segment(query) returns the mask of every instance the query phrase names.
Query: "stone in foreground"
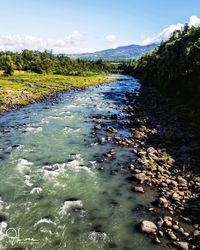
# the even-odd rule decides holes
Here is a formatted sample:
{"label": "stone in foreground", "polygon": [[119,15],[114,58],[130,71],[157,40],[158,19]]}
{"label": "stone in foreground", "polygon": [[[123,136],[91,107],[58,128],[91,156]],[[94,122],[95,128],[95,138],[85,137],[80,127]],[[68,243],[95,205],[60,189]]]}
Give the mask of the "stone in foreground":
{"label": "stone in foreground", "polygon": [[143,220],[140,225],[140,228],[141,232],[147,233],[149,234],[154,233],[156,232],[158,228],[157,227],[153,222],[145,220]]}
{"label": "stone in foreground", "polygon": [[189,250],[189,243],[188,242],[184,242],[176,241],[178,242],[174,242],[174,246],[175,244],[178,248],[179,246],[179,249],[185,250]]}
{"label": "stone in foreground", "polygon": [[135,192],[144,193],[144,191],[143,187],[135,186],[134,189]]}

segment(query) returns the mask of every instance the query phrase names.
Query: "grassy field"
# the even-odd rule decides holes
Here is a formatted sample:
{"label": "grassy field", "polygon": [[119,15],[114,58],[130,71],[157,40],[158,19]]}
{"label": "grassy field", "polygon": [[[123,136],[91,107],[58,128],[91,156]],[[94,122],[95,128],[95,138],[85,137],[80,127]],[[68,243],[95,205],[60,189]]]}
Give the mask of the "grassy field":
{"label": "grassy field", "polygon": [[50,95],[69,90],[71,88],[79,88],[86,87],[92,85],[96,85],[100,83],[107,83],[113,81],[114,79],[107,78],[103,75],[90,76],[86,77],[82,76],[74,76],[52,75],[42,75],[33,73],[17,72],[12,76],[8,77],[6,76],[0,75],[0,112],[4,112],[32,103],[39,101]]}

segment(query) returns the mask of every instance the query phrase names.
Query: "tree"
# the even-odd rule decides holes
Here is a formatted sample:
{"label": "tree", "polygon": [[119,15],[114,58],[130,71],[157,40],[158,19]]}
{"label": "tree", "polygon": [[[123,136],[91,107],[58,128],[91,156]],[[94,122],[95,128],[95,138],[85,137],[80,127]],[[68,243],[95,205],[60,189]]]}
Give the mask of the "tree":
{"label": "tree", "polygon": [[158,88],[161,93],[168,98],[172,99],[177,106],[183,106],[190,110],[190,119],[194,116],[193,120],[200,124],[200,52],[200,27],[190,27],[187,24],[182,31],[175,31],[168,41],[162,42],[158,48],[154,50],[151,54],[147,54],[138,59],[133,66],[130,62],[122,65],[121,66],[123,73],[131,74],[139,78],[144,85],[149,85]]}
{"label": "tree", "polygon": [[1,57],[1,67],[2,67],[4,71],[4,75],[9,76],[14,74],[14,70],[15,66],[11,56],[9,55],[5,55]]}

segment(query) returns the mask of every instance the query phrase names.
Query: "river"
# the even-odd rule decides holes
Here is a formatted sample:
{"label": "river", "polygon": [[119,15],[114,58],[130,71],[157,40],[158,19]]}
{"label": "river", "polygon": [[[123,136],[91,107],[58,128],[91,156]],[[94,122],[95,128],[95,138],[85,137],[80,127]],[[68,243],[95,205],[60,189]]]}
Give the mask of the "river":
{"label": "river", "polygon": [[[138,194],[131,191],[131,184],[127,180],[129,173],[125,168],[134,156],[132,148],[122,148],[111,143],[100,145],[97,141],[97,137],[94,133],[94,126],[104,115],[104,124],[108,125],[117,126],[114,121],[109,119],[110,114],[117,114],[120,119],[127,119],[126,114],[120,109],[123,107],[126,93],[138,89],[140,85],[137,80],[131,77],[123,76],[121,80],[110,84],[92,87],[82,91],[70,91],[59,96],[57,102],[49,100],[45,102],[35,104],[4,114],[0,116],[0,192],[1,196],[0,203],[0,221],[6,221],[8,232],[0,235],[2,239],[0,243],[1,249],[35,249],[52,250],[56,249],[81,250],[114,249],[125,250],[132,249],[137,250],[170,249],[168,245],[153,245],[150,238],[137,231],[136,224],[149,216],[145,211],[136,209],[139,205],[149,206],[152,200],[151,193]],[[102,162],[98,161],[102,154],[112,148],[116,148],[116,157],[112,160]],[[119,127],[117,136],[122,135],[130,136],[128,129]],[[102,129],[97,136],[105,136],[106,132]]]}

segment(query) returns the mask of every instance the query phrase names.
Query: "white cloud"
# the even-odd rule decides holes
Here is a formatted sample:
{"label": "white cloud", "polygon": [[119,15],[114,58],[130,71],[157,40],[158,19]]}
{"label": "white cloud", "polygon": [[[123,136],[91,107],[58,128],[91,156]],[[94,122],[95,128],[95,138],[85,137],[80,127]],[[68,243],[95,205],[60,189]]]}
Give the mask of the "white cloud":
{"label": "white cloud", "polygon": [[147,45],[153,43],[160,43],[161,41],[165,41],[169,39],[172,34],[175,30],[182,30],[184,26],[183,24],[179,23],[175,25],[170,25],[170,26],[164,29],[157,35],[153,37],[146,38],[142,43],[143,45]]}
{"label": "white cloud", "polygon": [[83,40],[83,36],[80,32],[74,31],[63,39],[45,39],[32,36],[9,35],[1,35],[0,38],[0,50],[20,51],[24,49],[36,50],[43,51],[47,49],[48,50],[52,50],[54,54],[55,53],[77,53],[92,52],[94,51],[90,48],[80,48],[80,46],[76,46]]}
{"label": "white cloud", "polygon": [[80,42],[83,38],[83,36],[80,32],[76,31],[73,32],[67,36],[66,41],[72,44],[76,44]]}
{"label": "white cloud", "polygon": [[72,47],[68,48],[61,48],[63,49],[57,48],[59,49],[55,48],[53,51],[53,53],[57,54],[61,53],[72,54],[87,53],[91,53],[96,51],[95,50],[91,48],[85,48],[75,47]]}
{"label": "white cloud", "polygon": [[[182,30],[184,28],[184,24],[181,23],[177,23],[179,24],[171,25],[164,29],[157,35],[153,37],[149,37],[142,41],[142,45],[147,45],[153,43],[160,43],[161,41],[165,41],[169,39],[172,34],[175,30]],[[188,25],[191,27],[192,26],[196,26],[194,27],[200,26],[200,18],[199,18],[196,16],[191,16],[189,19]]]}
{"label": "white cloud", "polygon": [[115,49],[121,46],[119,45],[115,44],[110,47],[111,49]]}
{"label": "white cloud", "polygon": [[112,43],[116,41],[117,39],[117,37],[115,35],[111,34],[109,36],[108,34],[105,38],[105,41],[108,43]]}
{"label": "white cloud", "polygon": [[188,24],[190,27],[193,26],[197,27],[200,26],[200,18],[199,18],[196,16],[191,16],[189,20],[189,23]]}

